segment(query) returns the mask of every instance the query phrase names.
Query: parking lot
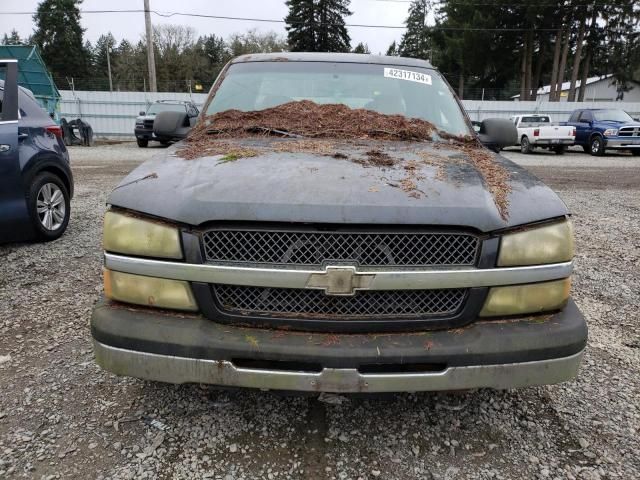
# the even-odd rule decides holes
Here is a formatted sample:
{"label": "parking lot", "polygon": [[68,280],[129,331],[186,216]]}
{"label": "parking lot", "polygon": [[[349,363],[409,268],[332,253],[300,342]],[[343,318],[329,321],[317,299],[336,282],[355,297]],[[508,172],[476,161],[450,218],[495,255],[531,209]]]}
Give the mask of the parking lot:
{"label": "parking lot", "polygon": [[90,148],[71,147],[76,189],[68,232],[58,241],[47,244],[10,244],[0,249],[0,478],[60,478],[373,479],[452,479],[479,478],[640,479],[640,219],[640,158],[621,153],[595,158],[575,149],[563,156],[539,152],[524,156],[514,149],[503,152],[554,187],[574,214],[577,248],[573,295],[589,322],[589,347],[578,379],[561,385],[501,392],[484,390],[459,394],[405,394],[371,397],[347,396],[286,396],[267,392],[229,391],[196,385],[172,386],[112,376],[94,365],[88,324],[91,308],[101,293],[101,225],[107,194],[125,174],[161,148],[139,149],[134,142]]}

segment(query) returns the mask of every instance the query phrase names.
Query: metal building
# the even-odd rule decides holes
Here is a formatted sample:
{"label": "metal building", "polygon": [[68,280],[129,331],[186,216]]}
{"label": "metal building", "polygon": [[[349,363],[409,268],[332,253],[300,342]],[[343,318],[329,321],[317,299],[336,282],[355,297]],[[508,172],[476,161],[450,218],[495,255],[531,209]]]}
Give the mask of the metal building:
{"label": "metal building", "polygon": [[[628,90],[626,92],[610,73],[601,77],[591,77],[586,80],[586,88],[584,98],[585,102],[612,102],[616,101],[635,102],[640,102],[640,83],[632,81],[627,85]],[[549,101],[550,86],[546,85],[537,90],[537,99],[543,101]],[[566,102],[568,98],[568,94],[570,87],[570,82],[563,82],[560,94],[560,102]],[[512,99],[518,101],[521,95],[514,95]],[[579,79],[576,84],[576,88],[579,89],[581,82]]]}
{"label": "metal building", "polygon": [[60,98],[60,94],[47,68],[38,51],[37,47],[26,45],[0,45],[0,58],[11,59],[18,59],[18,84],[23,87],[31,91],[44,109],[51,114],[55,115],[58,104]]}

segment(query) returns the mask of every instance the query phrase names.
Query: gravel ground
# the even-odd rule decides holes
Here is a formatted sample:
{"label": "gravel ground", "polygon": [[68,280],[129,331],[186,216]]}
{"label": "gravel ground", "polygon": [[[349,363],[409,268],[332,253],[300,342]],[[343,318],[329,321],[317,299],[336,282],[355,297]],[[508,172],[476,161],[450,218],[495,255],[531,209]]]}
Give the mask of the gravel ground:
{"label": "gravel ground", "polygon": [[68,233],[51,244],[11,244],[0,249],[0,478],[72,478],[361,479],[557,478],[561,479],[640,478],[640,274],[640,158],[617,154],[597,159],[574,151],[562,157],[537,153],[526,156],[512,150],[504,154],[527,167],[555,188],[575,214],[578,253],[573,295],[589,321],[590,344],[578,379],[561,385],[501,392],[485,390],[462,394],[403,394],[377,397],[289,396],[249,391],[228,391],[195,385],[174,386],[116,377],[100,370],[93,362],[88,323],[90,311],[101,291],[101,221],[106,195],[124,174],[152,154],[155,149],[138,149],[133,144],[71,149],[77,188]]}

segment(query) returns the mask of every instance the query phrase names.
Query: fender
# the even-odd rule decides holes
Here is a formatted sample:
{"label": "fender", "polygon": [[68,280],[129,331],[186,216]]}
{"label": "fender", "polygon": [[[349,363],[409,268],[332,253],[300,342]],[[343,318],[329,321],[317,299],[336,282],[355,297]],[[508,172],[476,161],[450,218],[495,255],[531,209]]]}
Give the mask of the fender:
{"label": "fender", "polygon": [[22,168],[22,173],[23,182],[25,186],[29,184],[28,180],[41,171],[47,171],[58,175],[64,183],[69,193],[70,198],[73,198],[74,190],[73,174],[69,164],[60,160],[54,153],[45,151],[37,154],[30,158]]}

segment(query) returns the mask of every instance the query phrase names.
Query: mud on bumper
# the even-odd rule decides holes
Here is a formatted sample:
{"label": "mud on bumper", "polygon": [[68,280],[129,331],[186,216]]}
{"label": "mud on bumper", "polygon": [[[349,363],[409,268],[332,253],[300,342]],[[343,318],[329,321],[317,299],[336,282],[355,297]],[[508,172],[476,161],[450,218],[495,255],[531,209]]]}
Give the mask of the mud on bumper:
{"label": "mud on bumper", "polygon": [[564,310],[555,314],[515,320],[477,322],[461,329],[397,334],[333,334],[280,331],[219,324],[197,315],[172,314],[149,309],[131,308],[108,302],[100,302],[94,310],[91,321],[96,359],[101,367],[116,374],[172,383],[205,383],[238,387],[307,391],[346,392],[382,392],[448,390],[489,387],[499,389],[557,383],[576,377],[587,340],[586,322],[571,300]]}

